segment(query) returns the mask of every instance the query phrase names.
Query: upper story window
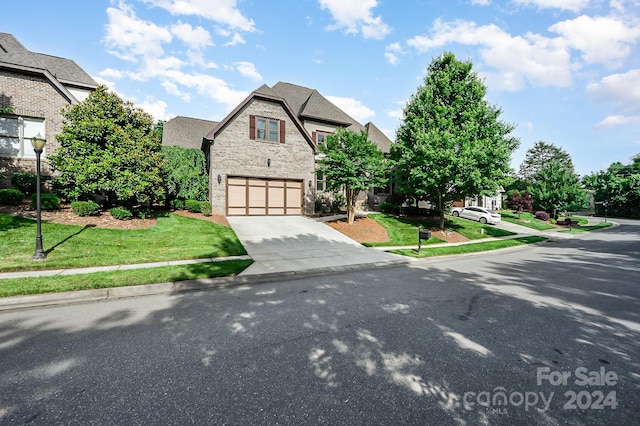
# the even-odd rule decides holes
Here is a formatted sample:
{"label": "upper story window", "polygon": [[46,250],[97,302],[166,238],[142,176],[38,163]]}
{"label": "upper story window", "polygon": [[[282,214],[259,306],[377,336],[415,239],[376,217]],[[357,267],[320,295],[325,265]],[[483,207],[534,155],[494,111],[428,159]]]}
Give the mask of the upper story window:
{"label": "upper story window", "polygon": [[26,118],[18,116],[0,116],[0,156],[5,157],[32,158],[36,156],[31,144],[31,138],[39,134],[45,136],[45,128],[43,119]]}
{"label": "upper story window", "polygon": [[255,140],[284,143],[285,141],[285,121],[277,119],[250,115],[250,139]]}
{"label": "upper story window", "polygon": [[331,134],[330,132],[318,131],[314,131],[312,136],[315,142],[319,145],[325,143],[326,139],[326,137],[330,135]]}

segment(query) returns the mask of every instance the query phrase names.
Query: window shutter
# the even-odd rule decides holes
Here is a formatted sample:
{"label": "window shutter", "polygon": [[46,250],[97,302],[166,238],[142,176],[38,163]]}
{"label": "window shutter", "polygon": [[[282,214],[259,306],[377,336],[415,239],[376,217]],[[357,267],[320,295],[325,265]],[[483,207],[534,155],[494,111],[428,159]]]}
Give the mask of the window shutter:
{"label": "window shutter", "polygon": [[249,137],[251,140],[255,140],[256,138],[256,122],[255,115],[250,115],[250,122]]}
{"label": "window shutter", "polygon": [[312,132],[312,137],[313,141],[317,144],[317,132],[315,131]]}
{"label": "window shutter", "polygon": [[281,120],[279,121],[280,127],[280,143],[285,143],[285,120]]}

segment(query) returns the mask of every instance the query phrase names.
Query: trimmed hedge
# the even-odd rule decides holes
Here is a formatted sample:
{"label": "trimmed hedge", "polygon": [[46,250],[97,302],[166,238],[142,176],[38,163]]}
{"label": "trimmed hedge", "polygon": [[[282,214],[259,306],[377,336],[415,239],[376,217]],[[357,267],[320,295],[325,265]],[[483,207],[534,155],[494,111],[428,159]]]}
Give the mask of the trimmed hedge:
{"label": "trimmed hedge", "polygon": [[543,211],[537,211],[534,216],[535,218],[540,220],[543,221],[549,221],[550,217],[550,216],[547,212]]}
{"label": "trimmed hedge", "polygon": [[191,199],[185,201],[185,207],[189,212],[196,213],[200,213],[201,211],[200,201]]}
{"label": "trimmed hedge", "polygon": [[100,208],[98,204],[92,201],[75,201],[71,203],[71,208],[73,212],[77,215],[82,217],[91,216],[96,216],[100,214]]}
{"label": "trimmed hedge", "polygon": [[37,177],[34,173],[29,173],[15,172],[11,177],[11,184],[15,187],[21,191],[26,194],[31,194],[36,192],[37,186]]}
{"label": "trimmed hedge", "polygon": [[[56,210],[60,209],[60,198],[53,194],[47,193],[41,193],[41,209],[49,211]],[[37,194],[32,194],[30,199],[32,208],[37,208]]]}
{"label": "trimmed hedge", "polygon": [[210,202],[206,201],[201,201],[200,204],[200,212],[205,216],[211,216],[212,214],[212,207]]}
{"label": "trimmed hedge", "polygon": [[129,220],[133,217],[133,213],[131,211],[124,207],[119,206],[109,209],[109,214],[110,212],[111,216],[118,220]]}
{"label": "trimmed hedge", "polygon": [[17,189],[10,188],[8,189],[0,189],[0,205],[7,205],[16,206],[20,205],[25,197],[25,194],[21,191]]}

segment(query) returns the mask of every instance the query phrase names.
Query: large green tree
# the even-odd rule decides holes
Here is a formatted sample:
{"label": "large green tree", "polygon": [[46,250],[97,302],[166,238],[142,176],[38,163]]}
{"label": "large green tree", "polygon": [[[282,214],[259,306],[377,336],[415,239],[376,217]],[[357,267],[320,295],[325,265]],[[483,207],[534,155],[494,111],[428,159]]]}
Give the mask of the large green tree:
{"label": "large green tree", "polygon": [[424,83],[409,100],[404,109],[404,119],[397,132],[397,142],[392,146],[391,155],[395,165],[398,190],[412,197],[433,202],[440,216],[440,227],[444,228],[446,212],[453,201],[462,199],[466,196],[495,193],[511,169],[509,165],[512,153],[519,145],[519,140],[509,135],[515,127],[500,120],[501,110],[489,104],[485,98],[487,88],[472,69],[472,61],[458,61],[453,53],[447,52],[432,61],[428,68]]}
{"label": "large green tree", "polygon": [[534,198],[533,204],[536,209],[543,210],[551,214],[554,219],[558,217],[559,212],[574,211],[579,211],[584,208],[586,201],[586,193],[582,186],[578,175],[570,168],[566,164],[559,161],[552,161],[539,170],[531,177],[528,191]]}
{"label": "large green tree", "polygon": [[387,171],[383,154],[377,146],[369,140],[366,132],[362,131],[358,133],[347,129],[339,129],[334,133],[329,135],[319,147],[322,156],[319,161],[320,169],[326,179],[328,189],[335,191],[344,191],[346,203],[348,220],[349,225],[354,222],[356,201],[360,193],[376,186],[383,186],[386,182],[385,178]]}
{"label": "large green tree", "polygon": [[203,151],[199,149],[191,149],[174,146],[166,146],[161,149],[165,156],[166,166],[166,190],[167,200],[176,199],[189,200],[189,199],[205,201],[208,197],[208,191],[209,177],[206,170],[206,161]]}
{"label": "large green tree", "polygon": [[604,213],[602,204],[606,202],[608,214],[615,216],[640,218],[640,153],[632,158],[631,164],[623,164],[619,162],[612,163],[606,170],[600,171],[583,177],[583,183],[586,188],[594,191],[594,198],[596,202],[596,212],[600,214]]}
{"label": "large green tree", "polygon": [[542,141],[538,141],[527,152],[519,170],[518,177],[524,181],[528,181],[540,170],[551,162],[556,161],[572,172],[574,168],[570,155],[565,150],[550,143]]}
{"label": "large green tree", "polygon": [[51,165],[58,173],[56,184],[62,194],[72,200],[95,198],[105,207],[116,205],[130,206],[152,202],[155,194],[162,193],[164,181],[164,162],[161,150],[161,143],[155,130],[152,117],[146,112],[123,100],[104,86],[100,86],[81,103],[70,106],[63,111],[65,123],[61,133],[56,136],[61,146],[49,159]]}

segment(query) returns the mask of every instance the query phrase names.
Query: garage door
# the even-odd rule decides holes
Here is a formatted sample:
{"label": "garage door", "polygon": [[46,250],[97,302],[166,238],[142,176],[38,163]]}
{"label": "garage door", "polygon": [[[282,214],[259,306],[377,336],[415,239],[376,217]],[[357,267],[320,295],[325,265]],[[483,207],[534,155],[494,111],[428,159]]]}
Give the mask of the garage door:
{"label": "garage door", "polygon": [[301,181],[237,177],[228,177],[227,182],[227,215],[231,216],[246,215],[302,215],[303,186]]}

